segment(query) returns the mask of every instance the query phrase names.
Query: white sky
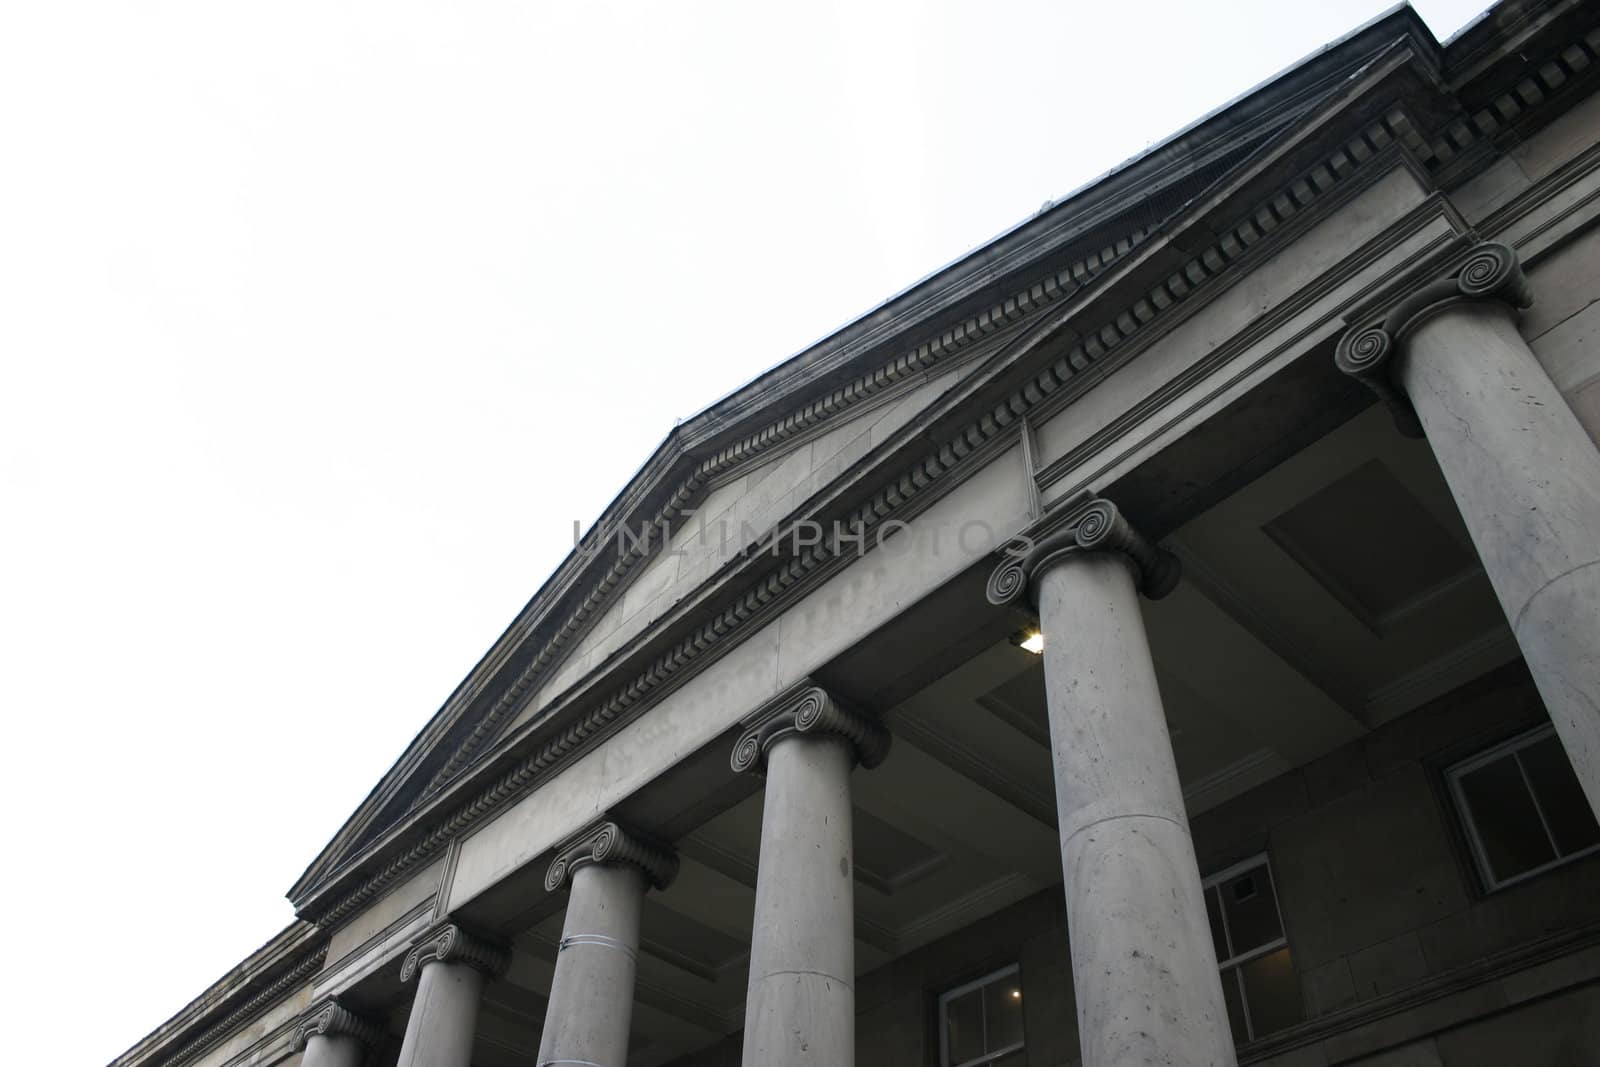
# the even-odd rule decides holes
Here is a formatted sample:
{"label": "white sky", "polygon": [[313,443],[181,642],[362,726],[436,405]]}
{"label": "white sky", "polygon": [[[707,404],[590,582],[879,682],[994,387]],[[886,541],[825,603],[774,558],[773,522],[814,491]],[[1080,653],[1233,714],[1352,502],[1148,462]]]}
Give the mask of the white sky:
{"label": "white sky", "polygon": [[[567,551],[573,518],[589,523],[674,423],[873,304],[1381,11],[1381,1],[822,3],[148,3],[11,3],[0,10],[0,693],[7,719],[5,912],[8,1063],[102,1064],[154,1028],[292,918],[283,893]],[[1418,9],[1442,38],[1475,16],[1482,0],[1430,0]]]}

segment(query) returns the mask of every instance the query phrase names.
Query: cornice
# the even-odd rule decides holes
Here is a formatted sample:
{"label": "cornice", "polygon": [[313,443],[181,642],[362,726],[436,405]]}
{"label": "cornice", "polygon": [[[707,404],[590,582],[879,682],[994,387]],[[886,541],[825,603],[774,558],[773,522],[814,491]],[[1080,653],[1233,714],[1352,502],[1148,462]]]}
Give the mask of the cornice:
{"label": "cornice", "polygon": [[[1501,53],[1492,71],[1479,68],[1483,81],[1463,81],[1459,74],[1453,76],[1452,96],[1460,102],[1458,111],[1425,137],[1419,130],[1407,143],[1422,163],[1438,176],[1441,185],[1451,187],[1465,179],[1500,148],[1512,145],[1531,128],[1541,124],[1551,100],[1586,91],[1592,85],[1596,62],[1600,59],[1600,27],[1575,26],[1570,37],[1541,41],[1518,40],[1515,53]],[[1544,16],[1558,9],[1564,18],[1585,17],[1592,23],[1595,15],[1582,4],[1518,4],[1525,15],[1540,7]],[[1519,28],[1535,22],[1541,29],[1552,28],[1553,18],[1520,19]]]}
{"label": "cornice", "polygon": [[230,1017],[245,1020],[293,991],[294,979],[290,979],[274,993],[263,994],[287,975],[305,966],[313,971],[319,966],[329,940],[327,933],[306,922],[296,920],[155,1029],[111,1062],[111,1067],[143,1067],[178,1063],[211,1047],[226,1035]]}
{"label": "cornice", "polygon": [[589,865],[624,865],[638,868],[656,889],[665,889],[675,878],[678,868],[678,858],[672,851],[624,829],[616,821],[605,820],[589,827],[559,849],[547,872],[544,885],[547,891],[555,892],[561,889],[580,868]]}
{"label": "cornice", "polygon": [[381,1026],[347,1009],[335,999],[331,998],[322,1002],[306,1014],[290,1036],[289,1049],[297,1053],[304,1050],[309,1039],[314,1036],[349,1036],[368,1048],[376,1046],[382,1038],[383,1030]]}
{"label": "cornice", "polygon": [[[1362,127],[1353,139],[1224,227],[1206,224],[1216,239],[1182,261],[1162,285],[1130,299],[1123,313],[1095,316],[1104,325],[1086,330],[1080,322],[1105,302],[1107,278],[1129,277],[1176,250],[1161,228],[1085,284],[1063,290],[1058,272],[1053,300],[1045,283],[1030,288],[1015,317],[989,318],[991,333],[1026,316],[1031,321],[988,366],[1011,366],[1076,334],[1063,356],[1004,393],[981,393],[999,378],[986,370],[973,387],[962,386],[919,418],[893,450],[878,455],[877,486],[833,513],[846,533],[868,534],[888,519],[912,515],[965,476],[975,459],[1010,441],[1020,418],[1048,411],[1066,384],[1141,332],[1157,327],[1174,308],[1268,244],[1289,218],[1303,215],[1392,145],[1430,146],[1449,133],[1429,139],[1404,109],[1391,109]],[[707,585],[705,595],[728,597],[712,612],[702,599],[693,606],[702,621],[684,630],[691,613],[677,607],[642,639],[662,648],[634,672],[629,680],[602,691],[600,679],[587,680],[502,744],[494,761],[479,764],[477,787],[470,778],[453,781],[367,849],[367,854],[389,855],[382,866],[364,872],[352,863],[295,899],[321,924],[336,925],[454,837],[467,832],[588,746],[614,731],[749,632],[746,627],[843,564],[841,537],[762,568],[759,558],[737,561]],[[946,415],[958,406],[978,413],[963,424],[951,423]],[[846,500],[846,493],[829,488],[824,505],[832,507]],[[500,704],[504,712],[517,704],[509,688]],[[918,445],[928,448],[918,459],[906,454]],[[850,476],[858,486],[868,475],[856,470]],[[483,738],[499,729],[480,722]],[[1112,296],[1120,300],[1128,287],[1119,283]],[[661,642],[677,626],[683,637]],[[1392,62],[1405,66],[1403,48]],[[949,428],[929,425],[941,418]]]}
{"label": "cornice", "polygon": [[510,950],[495,940],[470,932],[457,923],[447,922],[432,928],[421,936],[405,957],[400,974],[401,983],[407,983],[426,965],[433,962],[459,964],[470,967],[493,978],[505,972],[510,962]]}
{"label": "cornice", "polygon": [[777,742],[793,736],[833,736],[842,738],[849,743],[858,762],[868,769],[878,766],[887,756],[893,740],[889,732],[879,721],[840,704],[823,687],[808,683],[797,693],[792,693],[772,707],[742,721],[743,729],[734,746],[730,759],[731,768],[737,773],[764,771],[768,753]]}
{"label": "cornice", "polygon": [[1422,438],[1423,429],[1395,371],[1397,354],[1409,334],[1425,322],[1461,303],[1499,302],[1516,311],[1532,305],[1532,293],[1513,249],[1503,244],[1488,242],[1474,246],[1461,264],[1444,277],[1421,285],[1394,305],[1379,325],[1353,327],[1342,336],[1335,353],[1335,366],[1373,391],[1391,411],[1398,429],[1408,437]]}
{"label": "cornice", "polygon": [[1151,599],[1161,599],[1175,588],[1182,574],[1178,557],[1152,543],[1131,525],[1111,501],[1087,495],[1070,506],[1062,526],[1037,539],[1027,536],[1005,548],[1005,556],[987,581],[986,596],[990,603],[1000,606],[1014,603],[1025,595],[1036,600],[1038,579],[1047,569],[1086,553],[1107,553],[1117,555],[1130,565],[1140,592]]}
{"label": "cornice", "polygon": [[170,1055],[158,1061],[165,1067],[180,1067],[195,1060],[235,1032],[245,1023],[279,1002],[308,981],[320,969],[327,951],[327,942],[323,941],[308,952],[298,957],[292,964],[234,1008],[209,1026],[198,1036]]}

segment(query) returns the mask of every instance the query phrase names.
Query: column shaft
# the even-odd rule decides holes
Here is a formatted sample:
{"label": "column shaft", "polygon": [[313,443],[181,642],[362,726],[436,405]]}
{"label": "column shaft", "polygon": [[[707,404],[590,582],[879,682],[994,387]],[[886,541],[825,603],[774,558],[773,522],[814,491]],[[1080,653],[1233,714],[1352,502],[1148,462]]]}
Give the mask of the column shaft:
{"label": "column shaft", "polygon": [[644,872],[636,866],[591,864],[575,869],[538,1057],[539,1066],[574,1064],[625,1067],[630,1029],[642,903],[647,884]]}
{"label": "column shaft", "polygon": [[1084,1067],[1228,1067],[1236,1062],[1191,837],[1132,573],[1122,556],[1087,552],[1044,566],[1038,578],[1038,603],[1045,640],[1045,676],[1054,762],[1071,953]]}
{"label": "column shaft", "polygon": [[1600,814],[1600,453],[1517,329],[1512,310],[1500,301],[1452,304],[1415,326],[1405,339],[1399,373],[1558,733],[1593,808]]}
{"label": "column shaft", "polygon": [[768,757],[743,1052],[743,1067],[851,1067],[854,1063],[854,987],[853,876],[850,776],[856,758],[849,742],[841,736],[796,734],[776,741]]}
{"label": "column shaft", "polygon": [[484,974],[469,964],[434,961],[422,964],[418,985],[397,1067],[469,1067],[482,989],[485,981]]}
{"label": "column shaft", "polygon": [[365,1049],[354,1035],[342,1034],[314,1034],[307,1038],[300,1067],[362,1067]]}

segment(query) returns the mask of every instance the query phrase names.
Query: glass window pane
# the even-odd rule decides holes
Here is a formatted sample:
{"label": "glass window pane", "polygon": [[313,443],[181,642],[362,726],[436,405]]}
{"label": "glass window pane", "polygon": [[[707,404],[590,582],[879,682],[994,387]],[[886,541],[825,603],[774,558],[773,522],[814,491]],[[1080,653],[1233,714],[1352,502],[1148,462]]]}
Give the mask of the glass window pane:
{"label": "glass window pane", "polygon": [[1217,888],[1214,886],[1205,890],[1204,895],[1207,914],[1214,942],[1217,959],[1221,961],[1229,959],[1232,955],[1227,945],[1218,898]]}
{"label": "glass window pane", "polygon": [[1518,755],[1532,784],[1547,823],[1561,853],[1569,855],[1600,843],[1600,828],[1558,738],[1551,736],[1520,750]]}
{"label": "glass window pane", "polygon": [[1234,955],[1242,954],[1260,946],[1278,940],[1282,935],[1268,866],[1264,863],[1218,885]]}
{"label": "glass window pane", "polygon": [[1555,856],[1514,757],[1509,755],[1462,775],[1459,780],[1461,791],[1467,802],[1470,818],[1476,830],[1495,880],[1502,881],[1553,860]]}
{"label": "glass window pane", "polygon": [[996,980],[983,987],[987,1032],[986,1051],[1001,1049],[1023,1042],[1023,1020],[1020,977],[1019,973],[1012,973]]}
{"label": "glass window pane", "polygon": [[1026,1067],[1026,1050],[1018,1050],[1014,1052],[996,1059],[992,1061],[992,1067]]}
{"label": "glass window pane", "polygon": [[1222,986],[1234,1043],[1241,1044],[1248,1040],[1248,1036],[1237,969],[1228,969],[1221,973]]}
{"label": "glass window pane", "polygon": [[1249,1005],[1254,1037],[1259,1038],[1302,1021],[1303,1009],[1297,974],[1292,964],[1289,950],[1285,948],[1270,953],[1242,965],[1239,969],[1243,979],[1245,997]]}
{"label": "glass window pane", "polygon": [[984,1052],[983,1037],[983,989],[976,989],[947,1001],[945,1007],[945,1020],[948,1055],[948,1063],[952,1065],[961,1064],[980,1056]]}

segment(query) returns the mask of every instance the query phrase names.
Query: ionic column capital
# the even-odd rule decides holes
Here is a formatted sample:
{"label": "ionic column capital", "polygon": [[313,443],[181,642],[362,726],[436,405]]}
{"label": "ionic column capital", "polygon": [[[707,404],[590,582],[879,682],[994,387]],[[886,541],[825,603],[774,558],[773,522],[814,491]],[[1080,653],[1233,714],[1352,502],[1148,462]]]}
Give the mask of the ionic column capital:
{"label": "ionic column capital", "polygon": [[509,950],[498,942],[470,933],[457,923],[449,922],[432,928],[417,941],[405,957],[400,975],[402,983],[407,982],[428,963],[436,962],[460,964],[471,967],[491,977],[499,976],[508,967],[510,960]]}
{"label": "ionic column capital", "polygon": [[1516,310],[1532,305],[1532,293],[1514,250],[1505,244],[1486,242],[1475,246],[1460,267],[1445,277],[1426,284],[1398,303],[1378,325],[1353,327],[1342,336],[1335,353],[1336,368],[1367,386],[1389,407],[1399,430],[1408,437],[1423,437],[1421,424],[1395,373],[1395,357],[1408,334],[1423,323],[1451,307],[1465,303],[1500,302]]}
{"label": "ionic column capital", "polygon": [[578,869],[587,865],[628,865],[640,869],[655,888],[664,890],[675,878],[678,868],[678,858],[672,851],[624,830],[617,822],[605,820],[591,826],[559,849],[547,872],[545,883],[546,891],[555,892],[566,884]]}
{"label": "ionic column capital", "polygon": [[774,707],[743,721],[744,728],[735,745],[730,761],[732,769],[739,773],[764,770],[767,753],[781,739],[796,735],[821,736],[830,735],[842,737],[851,744],[858,762],[866,768],[876,767],[887,757],[892,739],[887,729],[874,719],[841,705],[823,688],[812,685],[788,696]]}
{"label": "ionic column capital", "polygon": [[320,1003],[305,1015],[297,1025],[290,1038],[290,1048],[292,1052],[303,1052],[310,1037],[348,1035],[367,1048],[374,1047],[381,1039],[383,1031],[380,1026],[348,1010],[332,998]]}
{"label": "ionic column capital", "polygon": [[985,589],[988,600],[997,606],[1011,603],[1036,590],[1037,579],[1046,569],[1084,553],[1112,553],[1122,556],[1132,567],[1139,590],[1150,599],[1161,599],[1175,588],[1181,576],[1181,565],[1175,556],[1156,545],[1131,525],[1110,500],[1091,496],[1080,502],[1064,523],[1040,539],[1024,538],[1006,547],[1006,557],[992,573]]}

